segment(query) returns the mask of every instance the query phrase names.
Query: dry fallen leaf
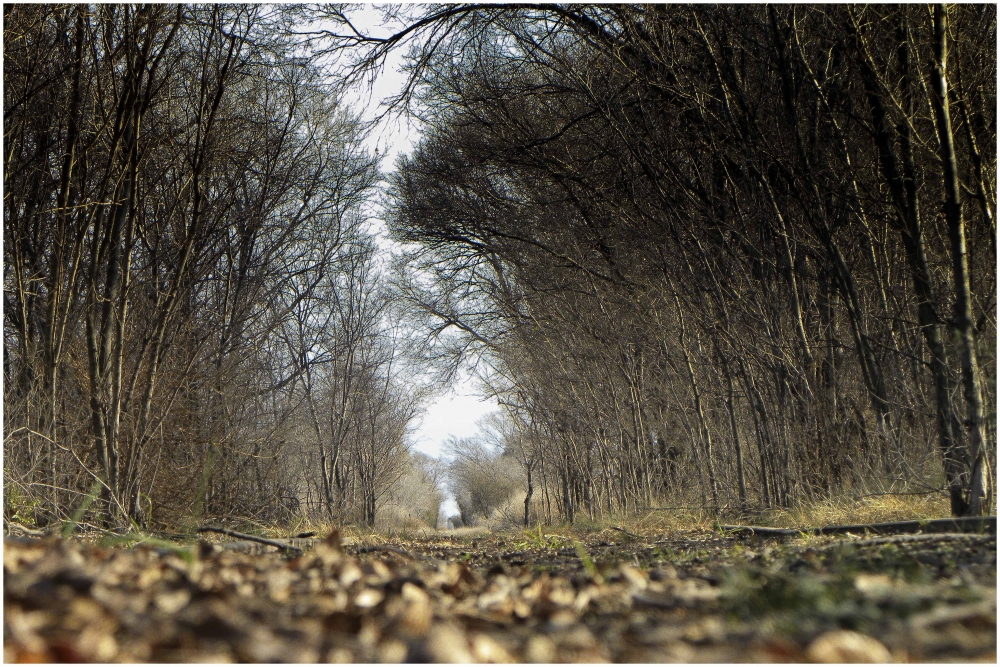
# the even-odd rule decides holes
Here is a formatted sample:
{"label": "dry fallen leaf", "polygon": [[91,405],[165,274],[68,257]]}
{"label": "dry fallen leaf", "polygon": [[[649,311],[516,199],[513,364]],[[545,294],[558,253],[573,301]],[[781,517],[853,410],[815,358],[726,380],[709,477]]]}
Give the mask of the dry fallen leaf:
{"label": "dry fallen leaf", "polygon": [[887,663],[892,661],[892,657],[887,648],[879,641],[871,637],[849,630],[835,630],[823,634],[816,638],[808,647],[806,651],[806,657],[810,662],[831,664],[838,663]]}
{"label": "dry fallen leaf", "polygon": [[[739,627],[728,618],[719,576],[700,560],[695,566],[659,564],[647,570],[633,565],[607,565],[621,547],[587,544],[601,564],[602,582],[591,576],[573,550],[513,548],[497,536],[472,553],[465,544],[439,539],[401,544],[406,557],[388,548],[371,549],[349,540],[304,544],[305,552],[287,560],[278,553],[238,553],[229,549],[194,547],[190,563],[169,550],[146,547],[95,549],[82,540],[5,541],[4,620],[5,660],[12,661],[207,662],[397,662],[408,661],[483,662],[727,662],[751,659],[803,661],[807,656],[804,648],[755,616]],[[995,652],[995,580],[965,585],[956,577],[915,584],[864,570],[854,578],[851,594],[867,601],[900,597],[930,602],[930,607],[877,635],[882,641],[842,631],[823,634],[807,647],[811,660],[881,660],[890,654],[910,660],[977,657]],[[996,558],[988,543],[978,560]],[[507,561],[530,561],[538,561],[513,568]],[[441,560],[460,556],[469,563]]]}
{"label": "dry fallen leaf", "polygon": [[535,635],[530,637],[525,648],[525,658],[527,662],[536,663],[552,663],[556,655],[556,647],[553,641],[548,637],[544,635]]}
{"label": "dry fallen leaf", "polygon": [[378,605],[384,598],[383,593],[377,589],[367,588],[359,592],[354,599],[354,605],[361,609],[371,609]]}
{"label": "dry fallen leaf", "polygon": [[471,640],[473,657],[474,656],[477,663],[490,663],[494,664],[511,663],[515,661],[503,646],[488,635],[479,633],[473,636]]}
{"label": "dry fallen leaf", "polygon": [[429,661],[441,663],[469,663],[474,662],[473,657],[469,650],[466,639],[463,633],[452,625],[438,624],[432,628],[425,643],[425,648]]}

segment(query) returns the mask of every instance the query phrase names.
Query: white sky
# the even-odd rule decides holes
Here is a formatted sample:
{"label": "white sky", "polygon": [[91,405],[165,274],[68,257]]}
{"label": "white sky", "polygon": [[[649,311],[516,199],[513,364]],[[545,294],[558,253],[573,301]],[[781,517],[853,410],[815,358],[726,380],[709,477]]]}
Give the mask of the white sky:
{"label": "white sky", "polygon": [[484,400],[472,392],[470,380],[458,381],[452,391],[447,395],[439,398],[430,404],[414,437],[414,445],[415,449],[434,456],[438,456],[443,442],[451,435],[462,437],[474,435],[479,429],[476,423],[484,415],[499,408],[494,400]]}
{"label": "white sky", "polygon": [[[494,398],[485,400],[475,395],[473,379],[463,372],[456,380],[451,390],[430,403],[413,437],[413,444],[416,449],[432,456],[440,456],[442,443],[451,435],[461,437],[474,435],[478,430],[476,423],[482,416],[499,408]],[[411,152],[419,138],[419,132],[402,118],[385,118],[368,139],[368,149],[378,149],[382,168],[387,171],[392,170],[397,156]],[[405,81],[405,75],[399,71],[403,61],[403,54],[401,49],[390,54],[385,67],[372,89],[364,88],[348,98],[358,108],[364,107],[363,118],[368,121],[379,115],[381,101],[399,92]],[[380,25],[380,12],[370,4],[349,14],[355,26],[374,35],[387,36],[392,30]],[[384,221],[377,220],[375,225],[381,229],[379,247],[391,253],[395,245],[387,239]],[[442,509],[446,517],[459,511],[450,496]]]}

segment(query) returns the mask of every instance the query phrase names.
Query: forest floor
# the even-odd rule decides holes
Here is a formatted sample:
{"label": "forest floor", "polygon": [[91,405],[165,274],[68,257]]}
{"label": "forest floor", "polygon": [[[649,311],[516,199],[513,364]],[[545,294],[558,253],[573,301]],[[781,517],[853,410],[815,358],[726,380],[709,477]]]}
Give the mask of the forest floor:
{"label": "forest floor", "polygon": [[355,536],[295,541],[304,551],[286,556],[269,547],[216,540],[193,542],[140,541],[7,537],[4,544],[4,662],[94,661],[103,662],[317,662],[779,662],[996,661],[996,534],[804,537],[783,540],[741,539],[701,528],[638,533],[617,528],[548,532],[541,528],[532,531],[439,533],[418,537]]}

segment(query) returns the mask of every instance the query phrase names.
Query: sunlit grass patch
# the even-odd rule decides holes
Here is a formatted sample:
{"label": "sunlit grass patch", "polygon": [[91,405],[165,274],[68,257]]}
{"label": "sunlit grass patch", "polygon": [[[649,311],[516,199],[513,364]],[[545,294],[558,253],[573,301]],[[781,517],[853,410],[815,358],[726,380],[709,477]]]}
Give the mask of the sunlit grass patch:
{"label": "sunlit grass patch", "polygon": [[637,534],[669,532],[679,530],[711,530],[716,518],[710,510],[704,509],[681,508],[677,509],[649,510],[632,517],[622,519],[618,526]]}
{"label": "sunlit grass patch", "polygon": [[801,504],[787,509],[777,508],[760,511],[747,523],[785,528],[790,528],[844,524],[873,523],[942,518],[951,516],[947,497],[937,494],[911,496],[891,495],[879,495],[855,497],[843,497]]}
{"label": "sunlit grass patch", "polygon": [[[948,500],[939,494],[911,496],[888,495],[860,497],[844,497],[800,504],[790,508],[776,508],[733,514],[726,510],[717,515],[709,510],[689,507],[648,510],[625,516],[608,516],[592,519],[583,513],[572,525],[567,522],[552,524],[536,523],[531,527],[493,527],[486,525],[439,531],[428,527],[337,525],[331,522],[300,518],[285,525],[267,524],[249,519],[231,521],[226,526],[244,533],[275,539],[289,539],[305,533],[314,533],[313,537],[321,539],[337,528],[344,543],[382,544],[395,540],[407,541],[446,538],[458,540],[473,540],[492,535],[500,536],[526,547],[553,549],[567,548],[574,541],[606,541],[618,544],[629,544],[676,532],[719,532],[719,525],[752,525],[785,528],[804,528],[838,524],[873,523],[940,518],[949,516]],[[829,538],[804,536],[798,539],[825,543]],[[182,532],[193,533],[193,528]]]}
{"label": "sunlit grass patch", "polygon": [[567,538],[552,532],[547,532],[540,522],[535,529],[526,529],[521,532],[521,540],[517,542],[516,547],[521,549],[530,548],[541,550],[550,549],[560,549],[571,541]]}

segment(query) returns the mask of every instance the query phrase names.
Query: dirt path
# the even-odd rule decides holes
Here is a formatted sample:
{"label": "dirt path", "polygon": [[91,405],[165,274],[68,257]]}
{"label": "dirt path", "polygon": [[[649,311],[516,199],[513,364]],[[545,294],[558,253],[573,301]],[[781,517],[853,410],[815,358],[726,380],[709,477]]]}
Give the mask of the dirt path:
{"label": "dirt path", "polygon": [[869,661],[996,661],[996,535],[947,535],[865,539],[846,537],[749,542],[704,531],[639,536],[608,529],[584,535],[514,534],[336,542],[303,542],[306,554],[289,559],[275,553],[243,553],[206,543],[188,548],[103,548],[78,540],[7,539],[4,550],[4,661],[212,661],[499,662],[844,661],[853,657]]}

